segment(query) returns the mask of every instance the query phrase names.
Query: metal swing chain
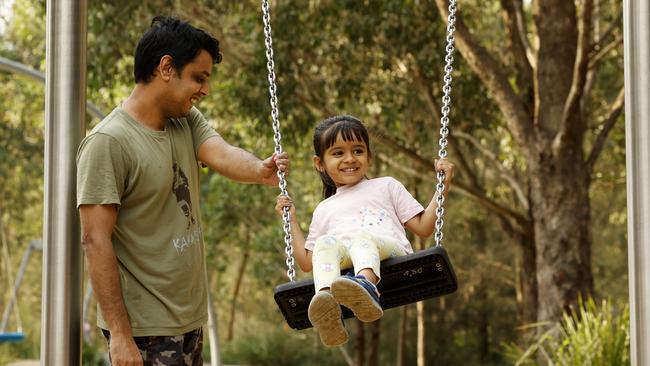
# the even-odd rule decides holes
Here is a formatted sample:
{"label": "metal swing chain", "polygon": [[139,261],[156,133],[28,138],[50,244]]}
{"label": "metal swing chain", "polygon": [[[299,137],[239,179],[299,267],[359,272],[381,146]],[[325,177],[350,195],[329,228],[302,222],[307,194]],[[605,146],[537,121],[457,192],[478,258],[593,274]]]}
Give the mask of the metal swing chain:
{"label": "metal swing chain", "polygon": [[[272,122],[274,134],[275,153],[279,155],[282,151],[280,128],[278,113],[275,76],[274,67],[269,4],[268,0],[262,0],[262,5],[264,28],[269,88]],[[293,255],[289,207],[283,207],[283,223],[286,259],[287,271],[287,276],[292,283],[295,277],[294,260]],[[287,187],[287,183],[284,172],[278,170],[277,175],[279,179],[279,187],[282,195],[288,196]]]}
{"label": "metal swing chain", "polygon": [[[455,24],[456,0],[450,0],[448,10],[445,65],[444,70],[445,71],[441,112],[441,124],[438,157],[447,158],[447,142],[450,106],[451,102],[451,86],[453,67],[454,40]],[[276,154],[282,153],[280,128],[279,124],[273,55],[269,5],[268,0],[262,0],[262,4],[269,87],[271,109],[274,134],[275,150]],[[436,195],[436,229],[434,238],[437,246],[442,245],[443,232],[442,234],[444,210],[444,183],[445,177],[444,172],[439,172],[437,176]],[[289,280],[293,282],[295,277],[294,260],[293,255],[289,209],[286,206],[283,210],[283,223],[285,246],[285,252],[287,256],[286,263],[288,268],[287,273]],[[284,172],[278,171],[280,194],[287,195],[287,184]]]}
{"label": "metal swing chain", "polygon": [[[446,148],[448,143],[447,138],[449,131],[449,116],[451,101],[451,88],[453,65],[454,41],[456,4],[456,0],[449,0],[447,23],[446,52],[445,60],[443,93],[441,112],[441,124],[438,156],[442,159],[447,157],[447,152]],[[445,187],[444,183],[445,179],[445,172],[441,171],[436,174],[438,182],[436,186],[436,225],[434,239],[437,246],[441,246],[443,235],[442,228],[444,224],[443,218],[444,214],[444,196],[443,194]]]}

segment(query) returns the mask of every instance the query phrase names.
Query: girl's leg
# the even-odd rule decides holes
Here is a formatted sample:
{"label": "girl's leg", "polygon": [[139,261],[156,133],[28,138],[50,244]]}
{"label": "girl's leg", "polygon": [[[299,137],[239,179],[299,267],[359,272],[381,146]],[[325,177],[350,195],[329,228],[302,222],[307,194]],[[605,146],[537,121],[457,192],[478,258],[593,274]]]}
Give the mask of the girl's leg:
{"label": "girl's leg", "polygon": [[311,323],[318,332],[321,339],[322,343],[328,346],[336,346],[347,342],[349,336],[344,326],[342,318],[341,309],[338,303],[334,298],[329,290],[332,283],[340,274],[341,262],[344,258],[348,265],[351,264],[347,251],[341,242],[332,236],[323,236],[316,241],[312,258],[314,283],[316,292],[309,305],[308,312],[308,316]]}
{"label": "girl's leg", "polygon": [[332,236],[325,235],[317,239],[315,245],[312,257],[314,285],[316,293],[321,290],[330,288],[331,284],[336,278],[340,276],[341,267],[345,268],[351,266],[351,261],[347,250],[341,241]]}
{"label": "girl's leg", "polygon": [[380,262],[385,259],[393,257],[406,255],[406,252],[401,244],[393,238],[363,231],[354,235],[350,243],[350,249],[349,249],[351,260],[354,265],[354,274],[361,274],[374,284],[378,283],[380,279]]}
{"label": "girl's leg", "polygon": [[375,285],[380,279],[380,261],[393,256],[404,255],[405,251],[396,240],[375,235],[365,232],[360,232],[354,236],[349,245],[350,256],[354,266],[355,273],[364,275],[362,276],[345,276],[335,279],[331,286],[332,295],[340,304],[349,308],[360,321],[371,322],[379,319],[383,315],[378,292]]}

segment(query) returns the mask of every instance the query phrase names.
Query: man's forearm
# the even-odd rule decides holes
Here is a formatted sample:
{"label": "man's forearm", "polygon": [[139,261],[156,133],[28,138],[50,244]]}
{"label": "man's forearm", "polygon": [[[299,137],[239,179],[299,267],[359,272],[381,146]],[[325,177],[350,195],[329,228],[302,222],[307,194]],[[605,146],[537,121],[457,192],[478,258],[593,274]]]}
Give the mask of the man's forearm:
{"label": "man's forearm", "polygon": [[224,156],[220,165],[221,166],[215,168],[219,173],[230,179],[243,183],[261,183],[261,176],[260,174],[262,161],[258,157],[247,151],[238,147],[232,146],[228,149],[228,156]]}
{"label": "man's forearm", "polygon": [[128,317],[122,294],[117,261],[110,239],[101,239],[97,241],[85,241],[84,244],[86,264],[89,274],[92,286],[104,319],[107,324],[112,335],[118,336],[122,335],[128,337],[132,337],[132,331]]}

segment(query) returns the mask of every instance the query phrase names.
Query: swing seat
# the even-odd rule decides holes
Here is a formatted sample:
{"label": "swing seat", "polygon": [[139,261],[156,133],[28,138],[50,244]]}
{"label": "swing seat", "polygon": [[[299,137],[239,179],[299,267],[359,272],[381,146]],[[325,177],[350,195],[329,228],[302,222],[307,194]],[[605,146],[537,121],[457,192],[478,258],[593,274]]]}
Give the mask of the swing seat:
{"label": "swing seat", "polygon": [[[384,310],[455,292],[458,287],[456,276],[446,251],[442,246],[436,246],[405,256],[390,258],[382,261],[380,269],[381,273],[381,280],[378,285],[381,305]],[[290,327],[297,330],[313,327],[308,318],[308,306],[315,293],[313,279],[284,283],[276,287],[274,293],[274,298],[287,322]],[[344,318],[354,317],[349,309],[342,307]]]}
{"label": "swing seat", "polygon": [[11,342],[18,342],[22,341],[25,337],[24,333],[17,332],[13,332],[11,333],[0,333],[0,343]]}

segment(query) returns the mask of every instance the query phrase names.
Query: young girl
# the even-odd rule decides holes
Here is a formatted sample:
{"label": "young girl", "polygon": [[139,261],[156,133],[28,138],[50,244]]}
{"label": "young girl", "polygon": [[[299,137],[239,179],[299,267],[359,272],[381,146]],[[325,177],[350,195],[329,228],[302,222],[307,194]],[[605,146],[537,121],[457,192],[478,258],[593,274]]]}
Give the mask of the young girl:
{"label": "young girl", "polygon": [[[380,261],[390,257],[405,255],[414,252],[406,237],[404,227],[420,237],[429,237],[435,229],[435,196],[426,209],[410,195],[403,185],[392,177],[368,179],[366,175],[371,161],[369,135],[362,122],[352,116],[336,116],[322,121],[315,129],[313,141],[315,151],[314,164],[321,177],[324,199],[315,209],[307,238],[302,233],[290,197],[280,195],[277,200],[276,210],[281,216],[283,207],[290,207],[293,249],[296,260],[301,269],[306,272],[314,271],[314,282],[316,293],[309,305],[308,314],[310,320],[325,345],[332,346],[343,344],[349,339],[342,320],[340,305],[349,308],[360,321],[369,322],[379,319],[383,314],[376,285],[380,279]],[[445,159],[436,162],[436,170],[445,172],[445,196],[454,174],[454,165]],[[340,275],[341,268],[354,268],[354,274]]]}

